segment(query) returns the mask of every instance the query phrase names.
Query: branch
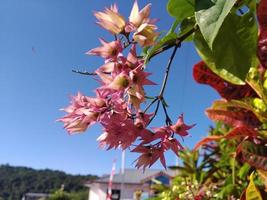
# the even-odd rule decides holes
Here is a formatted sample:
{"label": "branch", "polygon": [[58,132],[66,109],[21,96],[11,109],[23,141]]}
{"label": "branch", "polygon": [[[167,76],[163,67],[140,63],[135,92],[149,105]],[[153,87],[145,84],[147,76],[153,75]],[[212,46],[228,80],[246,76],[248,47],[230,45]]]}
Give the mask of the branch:
{"label": "branch", "polygon": [[164,99],[162,97],[161,101],[165,115],[165,122],[167,126],[168,126],[172,125],[172,121],[168,114],[166,106],[164,103]]}
{"label": "branch", "polygon": [[[77,73],[82,75],[95,76],[98,74],[94,72],[90,72],[84,71],[84,72],[77,70],[72,70],[72,72]],[[110,75],[110,72],[100,72],[102,73]]]}
{"label": "branch", "polygon": [[145,110],[144,113],[156,102],[157,102],[157,105],[154,113],[152,117],[147,125],[148,125],[152,122],[156,115],[158,111],[160,103],[161,102],[163,107],[166,118],[166,125],[170,125],[173,123],[168,115],[166,107],[164,102],[164,98],[163,97],[167,82],[171,65],[173,61],[175,55],[179,46],[180,45],[176,45],[172,53],[167,65],[165,72],[164,79],[162,83],[161,89],[159,94],[148,106]]}
{"label": "branch", "polygon": [[162,99],[163,97],[166,86],[166,85],[168,78],[171,65],[173,61],[175,55],[178,48],[179,46],[180,48],[180,44],[176,44],[174,49],[168,62],[165,72],[164,78],[161,89],[159,94],[159,98]]}
{"label": "branch", "polygon": [[[152,117],[149,121],[147,125],[145,126],[148,126],[153,120],[157,114],[159,107],[160,103],[159,99],[155,99],[157,100],[157,105],[154,113]],[[156,102],[156,101],[155,100],[155,102]]]}
{"label": "branch", "polygon": [[158,97],[156,97],[152,100],[154,101],[151,101],[151,102],[145,109],[143,113],[146,113],[153,104],[158,101]]}
{"label": "branch", "polygon": [[199,29],[197,28],[199,27],[195,26],[193,28],[183,35],[179,37],[178,37],[175,39],[168,41],[168,43],[164,46],[159,49],[152,54],[149,59],[150,60],[155,56],[175,46],[180,46],[182,42],[190,36],[196,31]]}
{"label": "branch", "polygon": [[83,75],[94,75],[92,76],[97,75],[95,72],[90,72],[84,71],[84,72],[77,70],[72,70],[72,72],[77,73]]}

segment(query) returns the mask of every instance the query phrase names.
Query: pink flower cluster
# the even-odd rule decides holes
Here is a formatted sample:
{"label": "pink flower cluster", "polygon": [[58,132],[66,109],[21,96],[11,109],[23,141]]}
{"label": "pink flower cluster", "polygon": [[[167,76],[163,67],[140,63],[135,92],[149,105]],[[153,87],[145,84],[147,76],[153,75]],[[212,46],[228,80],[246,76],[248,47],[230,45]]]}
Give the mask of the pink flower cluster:
{"label": "pink flower cluster", "polygon": [[[103,128],[103,132],[98,139],[101,147],[107,147],[107,149],[118,148],[126,149],[134,146],[133,151],[141,154],[135,163],[137,168],[143,167],[143,169],[149,167],[159,159],[166,169],[166,164],[164,156],[164,151],[171,150],[178,155],[178,151],[184,148],[175,137],[175,134],[182,136],[188,136],[188,130],[194,126],[184,125],[183,114],[179,117],[177,122],[173,125],[163,126],[159,128],[149,129],[148,127],[154,114],[149,114],[142,110],[141,104],[145,102],[145,96],[144,85],[154,85],[154,83],[147,78],[151,74],[144,71],[144,61],[137,56],[136,47],[137,42],[141,46],[153,45],[158,34],[154,31],[158,28],[154,24],[155,20],[149,19],[151,4],[147,5],[140,12],[136,1],[135,2],[128,22],[119,14],[117,6],[113,5],[110,9],[106,8],[104,12],[96,12],[95,15],[98,20],[98,24],[116,36],[123,36],[127,43],[123,43],[122,39],[116,39],[110,42],[100,39],[102,46],[90,50],[87,54],[99,56],[104,59],[104,64],[95,71],[101,85],[95,91],[96,97],[89,97],[79,93],[71,99],[71,103],[67,108],[63,109],[67,114],[58,121],[64,122],[64,128],[71,134],[78,132],[84,132],[89,127],[97,122],[101,124]],[[126,56],[123,55],[123,51],[129,46],[132,46]],[[130,40],[130,33],[132,33],[132,40]],[[140,144],[134,144],[139,140]]]}

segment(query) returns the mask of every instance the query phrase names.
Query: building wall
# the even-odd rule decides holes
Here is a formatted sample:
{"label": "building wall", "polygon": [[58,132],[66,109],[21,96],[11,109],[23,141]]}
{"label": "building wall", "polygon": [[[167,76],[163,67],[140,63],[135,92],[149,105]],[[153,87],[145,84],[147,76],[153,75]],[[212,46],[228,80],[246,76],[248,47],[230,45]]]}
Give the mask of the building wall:
{"label": "building wall", "polygon": [[[122,193],[121,191],[121,200],[134,200],[134,194],[137,190],[141,190],[144,192],[149,192],[149,187],[141,184],[124,184],[124,189]],[[90,187],[89,200],[106,200],[106,193],[108,186],[107,184],[93,183]],[[121,184],[119,184],[113,183],[112,188],[113,189],[121,190]]]}
{"label": "building wall", "polygon": [[89,200],[106,200],[106,191],[107,187],[101,184],[97,183],[94,183],[90,185]]}

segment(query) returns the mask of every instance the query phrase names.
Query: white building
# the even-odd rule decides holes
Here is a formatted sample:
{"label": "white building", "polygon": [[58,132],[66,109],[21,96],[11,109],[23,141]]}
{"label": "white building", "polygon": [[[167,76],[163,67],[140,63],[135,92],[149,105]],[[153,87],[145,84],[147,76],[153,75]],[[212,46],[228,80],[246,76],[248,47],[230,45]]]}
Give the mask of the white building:
{"label": "white building", "polygon": [[[124,174],[119,173],[114,175],[112,183],[112,200],[136,200],[136,195],[141,193],[141,199],[144,199],[154,195],[151,189],[152,184],[160,182],[167,185],[170,184],[171,179],[176,175],[174,170],[169,170],[168,171],[162,170],[156,170],[148,169],[143,172],[143,170],[129,169],[125,169]],[[89,200],[106,200],[109,180],[109,174],[96,180],[87,182],[85,185],[90,188],[89,195]]]}

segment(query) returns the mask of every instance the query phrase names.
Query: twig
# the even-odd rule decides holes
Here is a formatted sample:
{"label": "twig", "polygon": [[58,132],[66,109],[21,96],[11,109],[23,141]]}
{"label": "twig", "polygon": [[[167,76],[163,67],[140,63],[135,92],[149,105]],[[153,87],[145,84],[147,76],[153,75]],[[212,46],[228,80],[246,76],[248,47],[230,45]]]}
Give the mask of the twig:
{"label": "twig", "polygon": [[159,107],[160,103],[159,99],[155,99],[157,100],[157,105],[154,113],[152,117],[149,121],[147,125],[148,126],[153,120],[157,114]]}
{"label": "twig", "polygon": [[194,27],[186,33],[183,35],[177,38],[170,41],[164,46],[159,49],[152,54],[149,59],[150,60],[155,56],[175,46],[180,46],[182,42],[190,36],[197,30],[198,30],[198,27],[196,26]]}
{"label": "twig", "polygon": [[152,117],[147,125],[147,126],[152,122],[155,117],[157,113],[159,108],[160,102],[162,103],[163,107],[166,117],[166,125],[171,125],[172,123],[170,117],[168,115],[166,107],[164,103],[164,99],[163,97],[167,82],[171,65],[172,63],[177,50],[180,45],[181,44],[177,44],[174,49],[168,62],[167,65],[165,72],[164,78],[162,84],[161,89],[157,98],[153,100],[145,110],[145,113],[156,101],[157,103],[157,105],[154,113]]}
{"label": "twig", "polygon": [[158,101],[158,97],[156,97],[152,100],[154,101],[151,101],[151,102],[145,109],[143,113],[146,113],[153,104],[157,101]]}
{"label": "twig", "polygon": [[[90,72],[84,71],[84,72],[77,70],[72,70],[72,72],[77,73],[83,75],[95,76],[98,74],[94,72]],[[110,75],[112,73],[108,72],[100,72],[102,73]]]}
{"label": "twig", "polygon": [[94,72],[90,72],[84,71],[84,72],[77,70],[72,70],[72,72],[77,73],[83,75],[88,75],[92,76],[93,74],[93,76],[98,75]]}
{"label": "twig", "polygon": [[164,90],[165,92],[166,84],[168,79],[170,68],[172,63],[177,50],[180,45],[181,44],[177,44],[175,47],[169,60],[166,68],[163,82],[159,95],[160,100],[162,97],[163,99]]}
{"label": "twig", "polygon": [[165,99],[161,99],[162,106],[165,114],[166,119],[165,120],[166,125],[168,126],[172,125],[172,121],[168,114],[166,106],[163,101]]}

